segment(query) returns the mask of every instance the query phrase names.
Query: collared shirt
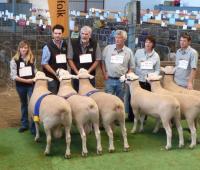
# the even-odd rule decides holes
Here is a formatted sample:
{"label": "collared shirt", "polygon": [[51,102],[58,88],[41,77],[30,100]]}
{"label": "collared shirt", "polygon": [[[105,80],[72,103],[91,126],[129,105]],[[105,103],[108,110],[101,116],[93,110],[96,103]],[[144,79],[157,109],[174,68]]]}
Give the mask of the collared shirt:
{"label": "collared shirt", "polygon": [[[13,58],[10,62],[10,76],[12,80],[15,80],[17,76],[17,65],[14,59]],[[35,68],[34,67],[35,74],[37,72],[36,65],[36,61],[34,64]],[[25,60],[24,61],[25,63]]]}
{"label": "collared shirt", "polygon": [[[48,64],[50,59],[51,54],[49,49],[47,45],[46,44],[43,48],[42,53],[42,57],[41,64],[44,65],[44,64]],[[63,40],[62,39],[60,47],[62,47]],[[54,44],[55,44],[55,43],[53,40]]]}
{"label": "collared shirt", "polygon": [[[116,44],[112,44],[105,47],[102,54],[103,58],[102,59],[105,63],[106,70],[108,74],[108,76],[113,77],[118,77],[118,78],[125,74],[130,68],[133,72],[134,66],[135,68],[134,61],[134,57],[131,49],[125,46],[120,50],[118,51],[116,48]],[[122,57],[119,61],[113,62],[113,56],[117,56]]]}
{"label": "collared shirt", "polygon": [[[159,74],[160,72],[160,58],[158,54],[155,50],[151,50],[153,51],[151,53],[147,53],[144,48],[142,49],[138,49],[135,54],[135,59],[136,71],[135,69],[136,75],[140,76],[139,77],[139,81],[144,82],[146,82],[146,77],[148,73],[154,73]],[[141,62],[147,62],[152,63],[152,68],[147,68],[149,69],[142,68],[141,64],[143,63]]]}
{"label": "collared shirt", "polygon": [[198,55],[197,51],[189,46],[187,49],[181,49],[177,50],[176,55],[175,70],[174,79],[176,83],[177,84],[184,87],[187,87],[189,77],[192,69],[196,69],[197,68],[198,60]]}
{"label": "collared shirt", "polygon": [[[74,56],[72,46],[71,43],[71,42],[69,39],[68,44],[68,51],[67,58],[69,59],[73,59],[73,54]],[[101,56],[102,56],[100,47],[98,43],[97,42],[96,52],[95,57],[96,55],[96,60],[101,60]],[[88,45],[89,46],[89,42],[87,46],[85,47],[83,47],[83,44],[81,40],[80,41],[82,52],[84,54],[86,54],[87,48]]]}

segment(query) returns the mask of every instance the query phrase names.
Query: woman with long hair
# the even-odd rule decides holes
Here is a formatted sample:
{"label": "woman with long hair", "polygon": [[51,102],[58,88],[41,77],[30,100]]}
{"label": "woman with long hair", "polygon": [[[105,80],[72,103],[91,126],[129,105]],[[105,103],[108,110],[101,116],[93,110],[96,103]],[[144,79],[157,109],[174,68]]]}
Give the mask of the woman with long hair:
{"label": "woman with long hair", "polygon": [[[10,62],[10,73],[11,79],[15,81],[16,85],[16,90],[19,96],[21,105],[21,126],[19,130],[20,133],[25,131],[29,129],[28,109],[28,102],[31,96],[33,91],[34,83],[33,79],[35,75],[36,69],[35,63],[35,59],[33,55],[31,50],[30,45],[27,40],[23,40],[19,42],[18,48],[16,53]],[[30,129],[32,134],[35,134],[35,126],[33,120]]]}

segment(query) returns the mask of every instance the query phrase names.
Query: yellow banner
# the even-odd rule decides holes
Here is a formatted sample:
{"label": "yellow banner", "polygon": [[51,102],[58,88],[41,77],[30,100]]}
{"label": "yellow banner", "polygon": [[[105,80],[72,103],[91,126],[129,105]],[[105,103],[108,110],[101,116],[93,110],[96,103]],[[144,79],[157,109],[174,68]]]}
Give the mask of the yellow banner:
{"label": "yellow banner", "polygon": [[52,28],[55,24],[59,24],[63,26],[65,30],[63,35],[64,37],[68,37],[69,35],[69,21],[68,8],[69,10],[68,5],[68,0],[48,0],[49,11],[50,13],[51,20],[51,24]]}

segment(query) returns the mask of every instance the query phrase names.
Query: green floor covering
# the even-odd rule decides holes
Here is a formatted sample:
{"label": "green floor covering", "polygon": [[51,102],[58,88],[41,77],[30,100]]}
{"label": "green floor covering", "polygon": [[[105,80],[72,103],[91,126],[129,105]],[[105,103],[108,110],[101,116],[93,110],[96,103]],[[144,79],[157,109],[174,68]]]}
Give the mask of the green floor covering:
{"label": "green floor covering", "polygon": [[72,158],[68,160],[64,159],[65,147],[65,143],[64,138],[57,140],[53,140],[52,145],[51,155],[47,157],[43,155],[46,142],[44,133],[42,133],[41,142],[39,143],[35,143],[32,136],[28,131],[22,134],[18,133],[16,128],[0,129],[0,170],[65,170],[63,169],[75,170],[147,170],[200,170],[200,148],[199,144],[194,150],[189,149],[190,135],[187,131],[184,131],[185,145],[183,149],[178,149],[178,138],[176,129],[173,129],[173,147],[170,151],[166,151],[164,147],[166,143],[166,137],[163,129],[160,130],[158,134],[152,134],[151,132],[155,121],[149,119],[145,126],[145,133],[130,134],[132,123],[126,123],[128,134],[128,140],[130,147],[130,152],[123,152],[122,138],[121,136],[119,127],[115,128],[114,142],[116,150],[114,153],[109,153],[107,149],[108,147],[108,138],[104,131],[101,131],[103,151],[101,156],[96,155],[96,143],[94,133],[90,134],[87,139],[87,144],[89,153],[87,158],[81,158],[81,142],[79,134],[75,128],[72,129],[72,139],[71,148]]}

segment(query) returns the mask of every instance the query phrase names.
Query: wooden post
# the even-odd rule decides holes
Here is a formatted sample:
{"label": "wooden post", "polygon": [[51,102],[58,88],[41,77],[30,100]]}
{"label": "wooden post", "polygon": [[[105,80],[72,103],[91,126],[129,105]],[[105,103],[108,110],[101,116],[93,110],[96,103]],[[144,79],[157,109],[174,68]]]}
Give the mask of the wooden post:
{"label": "wooden post", "polygon": [[68,0],[48,0],[49,12],[50,12],[51,22],[51,26],[54,26],[55,24],[59,24],[63,26],[65,30],[63,35],[66,39],[69,35],[69,9]]}
{"label": "wooden post", "polygon": [[85,0],[84,5],[84,12],[87,13],[87,0]]}

